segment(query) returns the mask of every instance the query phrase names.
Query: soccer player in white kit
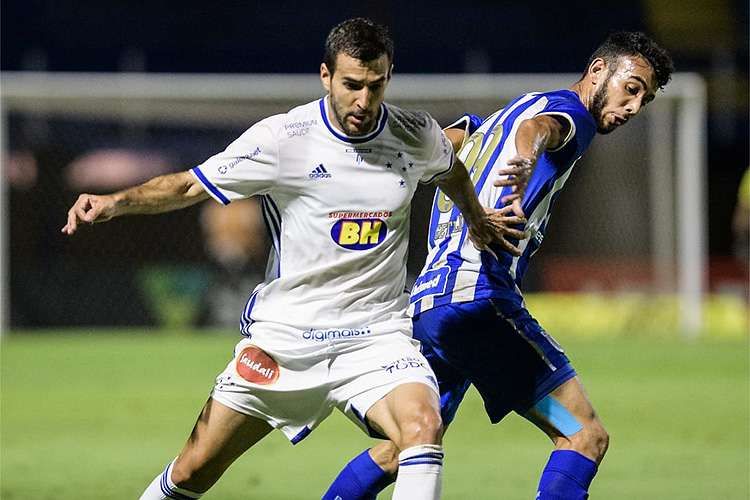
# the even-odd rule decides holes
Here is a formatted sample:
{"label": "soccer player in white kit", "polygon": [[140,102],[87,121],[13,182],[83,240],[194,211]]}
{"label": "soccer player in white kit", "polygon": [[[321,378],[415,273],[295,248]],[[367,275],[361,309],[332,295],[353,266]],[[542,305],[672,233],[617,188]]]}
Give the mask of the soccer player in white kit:
{"label": "soccer player in white kit", "polygon": [[507,211],[488,214],[479,204],[466,171],[437,123],[426,113],[406,111],[382,102],[391,75],[393,46],[385,28],[360,18],[342,22],[329,33],[320,76],[328,96],[256,123],[225,150],[187,172],[158,177],[138,187],[105,196],[82,194],[69,212],[64,234],[74,234],[80,222],[97,222],[128,214],[156,213],[185,207],[211,197],[223,204],[256,195],[261,197],[263,212],[273,243],[265,281],[253,291],[240,318],[243,338],[236,346],[234,358],[217,378],[210,397],[181,453],[148,487],[140,499],[193,499],[207,492],[234,460],[275,428],[295,444],[308,435],[336,407],[371,435],[385,436],[398,445],[400,471],[393,498],[413,500],[439,498],[442,461],[440,405],[435,377],[411,336],[411,322],[405,313],[409,295],[404,290],[408,244],[410,203],[418,183],[435,181],[462,211],[473,241],[483,249],[494,240],[514,253],[518,250],[504,239],[521,233],[507,227],[521,221]]}

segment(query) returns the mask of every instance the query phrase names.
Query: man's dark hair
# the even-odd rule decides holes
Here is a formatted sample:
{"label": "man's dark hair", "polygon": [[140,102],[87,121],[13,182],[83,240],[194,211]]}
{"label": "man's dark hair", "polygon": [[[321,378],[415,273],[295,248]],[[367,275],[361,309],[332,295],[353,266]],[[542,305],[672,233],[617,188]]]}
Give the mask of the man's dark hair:
{"label": "man's dark hair", "polygon": [[365,62],[375,60],[385,53],[388,57],[389,62],[393,62],[393,42],[386,27],[365,18],[351,18],[337,25],[331,30],[326,40],[324,57],[323,61],[333,75],[337,54],[342,53]]}
{"label": "man's dark hair", "polygon": [[674,66],[671,58],[667,51],[642,32],[635,32],[619,31],[611,34],[595,51],[591,56],[584,72],[584,76],[594,59],[600,58],[613,67],[621,56],[641,56],[650,63],[654,70],[657,88],[661,89],[670,81]]}

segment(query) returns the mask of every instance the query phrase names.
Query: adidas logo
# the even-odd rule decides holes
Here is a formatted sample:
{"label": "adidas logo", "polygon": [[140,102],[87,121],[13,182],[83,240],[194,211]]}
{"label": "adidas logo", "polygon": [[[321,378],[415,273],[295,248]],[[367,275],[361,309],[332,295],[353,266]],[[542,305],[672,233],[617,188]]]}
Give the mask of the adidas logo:
{"label": "adidas logo", "polygon": [[319,166],[312,170],[310,174],[309,173],[309,178],[313,179],[330,178],[332,177],[330,173],[328,173],[323,164],[319,164]]}

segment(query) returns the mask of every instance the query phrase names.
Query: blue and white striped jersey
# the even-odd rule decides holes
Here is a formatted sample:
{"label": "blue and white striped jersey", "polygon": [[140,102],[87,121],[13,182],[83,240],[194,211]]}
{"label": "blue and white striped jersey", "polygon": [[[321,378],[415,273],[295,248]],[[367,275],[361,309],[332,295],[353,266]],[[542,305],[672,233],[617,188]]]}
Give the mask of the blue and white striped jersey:
{"label": "blue and white striped jersey", "polygon": [[413,315],[440,305],[492,297],[522,301],[518,288],[531,257],[541,245],[549,221],[552,204],[570,175],[575,164],[589,146],[596,132],[595,121],[573,91],[560,90],[552,92],[523,94],[487,118],[479,129],[466,141],[457,156],[465,163],[482,206],[502,208],[501,198],[511,192],[511,187],[496,187],[492,184],[497,177],[497,170],[506,166],[508,161],[517,154],[515,140],[516,132],[523,121],[539,115],[556,115],[570,122],[570,129],[561,146],[553,151],[546,151],[539,158],[522,201],[522,206],[528,220],[525,229],[530,236],[519,244],[523,255],[515,257],[497,247],[493,252],[479,252],[467,237],[467,230],[459,211],[445,194],[438,190],[433,202],[428,239],[429,252],[425,265],[412,290],[409,313]]}

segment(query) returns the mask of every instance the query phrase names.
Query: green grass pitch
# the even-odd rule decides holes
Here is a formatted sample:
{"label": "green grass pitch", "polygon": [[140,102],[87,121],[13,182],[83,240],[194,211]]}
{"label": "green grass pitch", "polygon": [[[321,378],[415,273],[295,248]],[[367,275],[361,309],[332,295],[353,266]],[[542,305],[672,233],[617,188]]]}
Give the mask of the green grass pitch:
{"label": "green grass pitch", "polygon": [[[0,438],[0,496],[3,500],[134,499],[179,450],[212,384],[214,375],[225,366],[237,338],[229,334],[170,334],[124,331],[87,333],[50,331],[31,335],[11,332],[2,342],[2,396]],[[590,492],[593,499],[707,499],[748,498],[750,464],[748,346],[746,341],[700,341],[692,343],[664,339],[614,338],[579,340],[561,337],[612,437],[610,450]],[[445,440],[444,499],[533,499],[537,478],[550,450],[546,437],[517,416],[510,416],[497,426],[490,426],[477,393],[470,393]],[[318,498],[343,464],[371,441],[337,412],[295,448],[276,432],[240,459],[204,498],[229,500],[255,498],[269,500]]]}

